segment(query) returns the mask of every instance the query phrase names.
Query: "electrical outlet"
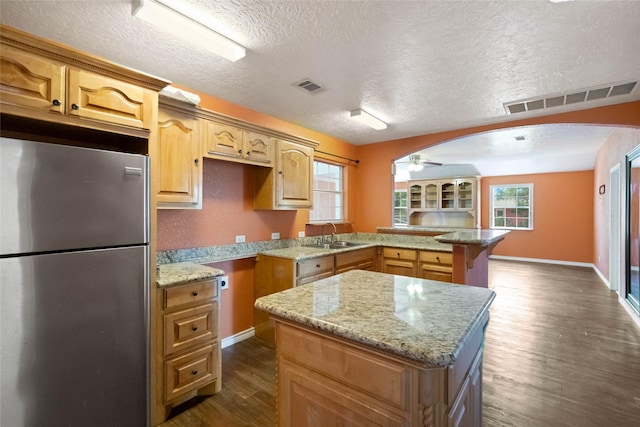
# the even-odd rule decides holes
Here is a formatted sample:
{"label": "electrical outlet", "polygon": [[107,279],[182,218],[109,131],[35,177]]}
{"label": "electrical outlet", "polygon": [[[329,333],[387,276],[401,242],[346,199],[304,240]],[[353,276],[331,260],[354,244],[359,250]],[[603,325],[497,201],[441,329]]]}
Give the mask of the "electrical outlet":
{"label": "electrical outlet", "polygon": [[298,237],[301,238],[301,237],[305,237],[305,232],[303,231],[299,231],[298,233]]}
{"label": "electrical outlet", "polygon": [[280,233],[278,232],[273,232],[271,235],[271,239],[273,240],[280,239]]}
{"label": "electrical outlet", "polygon": [[220,276],[219,279],[221,286],[221,288],[222,290],[230,288],[229,287],[229,277],[227,276]]}
{"label": "electrical outlet", "polygon": [[238,243],[244,243],[245,241],[245,235],[237,235],[235,238],[235,242]]}

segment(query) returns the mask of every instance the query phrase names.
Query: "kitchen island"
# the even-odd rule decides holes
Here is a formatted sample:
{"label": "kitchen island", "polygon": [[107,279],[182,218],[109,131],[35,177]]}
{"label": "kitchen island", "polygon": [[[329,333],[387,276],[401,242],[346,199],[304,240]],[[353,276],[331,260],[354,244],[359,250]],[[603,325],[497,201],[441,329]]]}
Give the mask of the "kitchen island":
{"label": "kitchen island", "polygon": [[478,426],[482,419],[482,346],[489,307],[495,295],[492,290],[367,271],[354,270],[257,299],[254,306],[269,313],[276,323],[278,421],[280,426],[318,426],[344,424],[370,424],[396,426]]}

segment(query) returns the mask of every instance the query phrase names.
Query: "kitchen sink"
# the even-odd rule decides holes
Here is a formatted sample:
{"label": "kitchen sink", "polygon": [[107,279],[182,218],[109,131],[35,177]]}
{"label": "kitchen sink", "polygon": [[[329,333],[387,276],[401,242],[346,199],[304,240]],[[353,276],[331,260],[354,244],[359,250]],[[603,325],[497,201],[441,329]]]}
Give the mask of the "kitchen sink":
{"label": "kitchen sink", "polygon": [[352,242],[348,241],[336,241],[330,244],[326,243],[324,244],[320,243],[316,243],[303,245],[305,247],[319,248],[332,249],[337,249],[353,247],[364,245],[367,243]]}

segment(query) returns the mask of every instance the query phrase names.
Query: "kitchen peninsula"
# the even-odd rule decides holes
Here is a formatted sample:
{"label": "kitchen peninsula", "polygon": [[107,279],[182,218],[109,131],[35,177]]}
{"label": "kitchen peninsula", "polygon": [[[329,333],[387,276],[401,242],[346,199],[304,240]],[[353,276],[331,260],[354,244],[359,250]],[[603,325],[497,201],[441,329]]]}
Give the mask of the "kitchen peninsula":
{"label": "kitchen peninsula", "polygon": [[276,322],[278,376],[277,389],[279,426],[333,425],[339,422],[400,426],[476,426],[481,424],[482,396],[482,346],[489,307],[495,295],[492,290],[374,272],[354,270],[257,299],[255,307],[268,312]]}

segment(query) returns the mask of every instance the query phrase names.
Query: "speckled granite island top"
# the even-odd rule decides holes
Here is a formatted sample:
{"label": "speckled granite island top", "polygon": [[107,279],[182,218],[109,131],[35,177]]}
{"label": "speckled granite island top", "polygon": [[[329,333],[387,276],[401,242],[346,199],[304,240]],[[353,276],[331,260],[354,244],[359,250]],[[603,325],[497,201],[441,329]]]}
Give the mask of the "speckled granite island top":
{"label": "speckled granite island top", "polygon": [[275,316],[383,351],[416,361],[427,367],[446,366],[455,361],[469,333],[484,316],[495,296],[493,291],[486,289],[366,271],[355,270],[257,299],[254,306]]}
{"label": "speckled granite island top", "polygon": [[191,262],[180,262],[182,263],[177,263],[158,265],[157,286],[162,287],[180,284],[187,283],[199,280],[211,278],[216,276],[223,275],[224,271],[222,270]]}

